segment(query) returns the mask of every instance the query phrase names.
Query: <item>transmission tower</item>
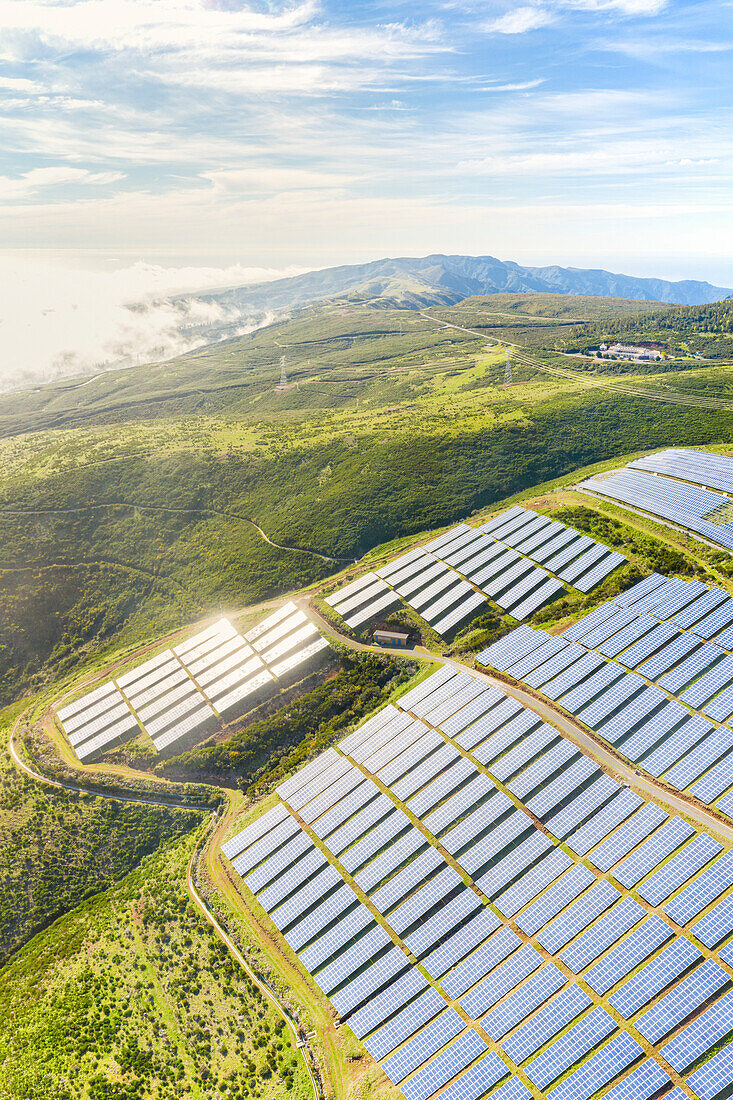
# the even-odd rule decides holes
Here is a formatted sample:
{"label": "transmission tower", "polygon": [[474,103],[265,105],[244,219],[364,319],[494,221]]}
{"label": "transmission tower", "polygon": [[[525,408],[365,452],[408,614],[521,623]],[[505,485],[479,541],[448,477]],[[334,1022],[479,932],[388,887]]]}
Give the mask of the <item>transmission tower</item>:
{"label": "transmission tower", "polygon": [[286,358],[283,354],[280,361],[280,387],[286,387],[287,385],[286,362]]}
{"label": "transmission tower", "polygon": [[513,385],[511,353],[511,348],[507,348],[506,361],[505,376],[504,385]]}

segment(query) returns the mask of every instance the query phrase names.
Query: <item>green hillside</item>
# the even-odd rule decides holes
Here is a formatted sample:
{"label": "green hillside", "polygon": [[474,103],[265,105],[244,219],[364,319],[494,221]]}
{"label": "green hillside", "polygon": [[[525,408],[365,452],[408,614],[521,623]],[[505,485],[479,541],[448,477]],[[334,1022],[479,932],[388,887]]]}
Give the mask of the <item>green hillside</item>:
{"label": "green hillside", "polygon": [[[230,611],[316,582],[380,543],[446,524],[518,491],[645,446],[696,444],[731,439],[731,416],[727,410],[704,410],[586,387],[581,377],[551,377],[517,364],[512,387],[503,386],[505,354],[478,336],[441,326],[437,316],[342,305],[313,310],[255,335],[154,369],[116,372],[73,391],[68,385],[3,400],[0,418],[9,432],[55,417],[78,426],[13,435],[0,442],[0,697],[3,701],[74,667],[117,639],[128,642],[154,637],[216,609]],[[714,367],[681,375],[686,390],[730,389],[731,379]],[[527,308],[548,309],[517,296],[500,304],[518,320],[514,337],[527,329]],[[279,389],[281,355],[286,355],[287,388]],[[564,299],[552,308],[568,311]]]}

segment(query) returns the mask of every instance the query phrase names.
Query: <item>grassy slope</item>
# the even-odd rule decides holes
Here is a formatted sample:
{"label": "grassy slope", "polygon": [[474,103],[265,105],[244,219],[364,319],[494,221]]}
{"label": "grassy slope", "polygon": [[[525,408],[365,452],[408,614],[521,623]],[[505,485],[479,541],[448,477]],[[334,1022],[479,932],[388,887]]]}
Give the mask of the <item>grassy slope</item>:
{"label": "grassy slope", "polygon": [[180,1100],[181,1096],[199,1100],[226,1089],[231,1100],[254,1096],[262,1100],[303,1100],[310,1095],[306,1071],[276,1013],[234,965],[206,923],[193,911],[185,893],[185,871],[193,836],[152,857],[116,887],[80,907],[34,939],[0,975],[0,1046],[5,1053],[0,1068],[0,1095],[17,1100],[103,1100]]}
{"label": "grassy slope", "polygon": [[[200,823],[200,814],[157,807],[127,805],[45,787],[22,775],[3,751],[0,755],[0,962],[56,917],[78,905],[81,901],[125,876],[140,860],[169,839],[182,836]],[[17,707],[0,715],[0,739],[5,746]]]}
{"label": "grassy slope", "polygon": [[[269,329],[247,342],[236,342],[163,367],[150,388],[196,381],[198,415],[101,425],[112,398],[122,403],[116,415],[137,416],[142,383],[138,371],[129,371],[82,388],[83,409],[98,426],[6,439],[0,449],[0,690],[6,699],[48,671],[64,671],[116,636],[143,639],[222,607],[227,611],[321,579],[338,567],[304,551],[353,558],[383,541],[442,525],[511,494],[590,463],[645,446],[731,439],[731,416],[586,389],[575,381],[522,373],[523,384],[502,388],[503,357],[476,338],[438,330],[424,317],[358,307],[328,307]],[[286,350],[291,387],[276,393],[279,355]],[[205,390],[227,376],[237,381],[221,411],[222,391]],[[30,401],[54,403],[44,390],[17,402]],[[285,548],[269,545],[252,523]]]}

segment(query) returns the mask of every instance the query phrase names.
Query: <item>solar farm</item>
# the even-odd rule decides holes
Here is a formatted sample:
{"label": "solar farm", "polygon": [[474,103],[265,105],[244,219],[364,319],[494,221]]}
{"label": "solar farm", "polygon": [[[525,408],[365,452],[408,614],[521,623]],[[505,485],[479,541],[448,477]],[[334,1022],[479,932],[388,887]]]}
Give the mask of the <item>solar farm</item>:
{"label": "solar farm", "polygon": [[[689,1098],[723,1100],[733,1076],[733,855],[720,838],[630,789],[495,682],[446,664],[277,787],[277,803],[221,847],[247,905],[284,940],[345,1023],[408,1100],[538,1100]],[[558,680],[571,665],[559,647],[551,654],[544,633],[521,627],[485,654],[530,677],[535,668],[529,657],[545,647],[545,668]],[[602,698],[610,721],[633,696],[600,688],[585,705]],[[602,656],[569,639],[575,658],[605,668]],[[631,607],[666,581],[653,579],[629,592]]]}
{"label": "solar farm", "polygon": [[555,637],[525,625],[489,648],[477,660],[527,684],[557,704],[609,743],[618,753],[654,777],[733,818],[733,599],[719,587],[652,574],[613,600],[607,602]]}
{"label": "solar farm", "polygon": [[242,636],[225,618],[173,648],[168,649],[56,711],[57,719],[78,760],[84,763],[144,732],[157,753],[184,750],[218,726],[246,712],[283,686],[301,678],[325,659],[329,646],[307,615],[290,601]]}
{"label": "solar farm", "polygon": [[360,630],[377,617],[407,603],[438,635],[445,636],[479,613],[489,600],[518,620],[524,620],[565,591],[566,583],[587,594],[625,561],[625,557],[560,522],[517,505],[477,528],[464,523],[337,590],[325,600],[350,629]]}
{"label": "solar farm", "polygon": [[733,550],[733,458],[686,449],[669,449],[631,462],[624,469],[585,480],[578,486],[581,490],[643,512],[676,525],[729,550]]}

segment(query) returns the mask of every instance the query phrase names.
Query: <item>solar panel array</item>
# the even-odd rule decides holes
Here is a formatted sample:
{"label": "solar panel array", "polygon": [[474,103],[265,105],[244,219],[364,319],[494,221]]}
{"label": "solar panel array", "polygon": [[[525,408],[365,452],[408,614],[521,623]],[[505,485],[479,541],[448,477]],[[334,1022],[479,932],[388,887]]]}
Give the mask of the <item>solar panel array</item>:
{"label": "solar panel array", "polygon": [[293,602],[285,604],[242,637],[225,618],[174,647],[157,655],[57,711],[58,720],[80,762],[86,762],[144,731],[158,752],[174,750],[210,732],[221,719],[229,720],[260,702],[267,695],[302,676],[327,655],[328,644],[308,617]]}
{"label": "solar panel array", "polygon": [[[250,892],[341,1016],[408,1100],[426,1100],[438,1093],[454,1100],[523,1100],[530,1096],[583,1100],[602,1092],[619,1100],[642,1100],[672,1088],[675,1072],[685,1079],[729,1083],[730,1058],[722,1056],[733,1022],[730,986],[733,970],[725,952],[733,935],[733,857],[715,840],[626,789],[553,729],[497,687],[446,665],[281,785],[278,804],[226,843],[223,852]],[[525,661],[547,643],[522,627],[524,642],[500,649],[502,661]],[[700,1010],[710,1022],[708,1040],[695,1024]]]}
{"label": "solar panel array", "polygon": [[524,619],[558,596],[566,582],[587,593],[626,560],[623,556],[550,518],[517,506],[499,515],[477,529],[462,523],[423,546],[412,550],[379,569],[339,588],[325,600],[352,629],[359,629],[403,600],[441,635],[446,635],[475,615],[488,599],[519,620]]}
{"label": "solar panel array", "polygon": [[506,672],[547,696],[596,732],[626,758],[654,776],[733,816],[733,609],[733,599],[724,590],[695,581],[665,578],[655,574],[581,619],[558,637],[525,626],[505,637],[478,656],[479,662]]}
{"label": "solar panel array", "polygon": [[589,479],[581,483],[580,488],[599,496],[609,498],[678,525],[729,549],[733,549],[733,526],[729,512],[733,490],[733,458],[685,449],[670,449],[632,462],[622,470]]}

